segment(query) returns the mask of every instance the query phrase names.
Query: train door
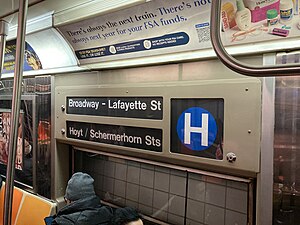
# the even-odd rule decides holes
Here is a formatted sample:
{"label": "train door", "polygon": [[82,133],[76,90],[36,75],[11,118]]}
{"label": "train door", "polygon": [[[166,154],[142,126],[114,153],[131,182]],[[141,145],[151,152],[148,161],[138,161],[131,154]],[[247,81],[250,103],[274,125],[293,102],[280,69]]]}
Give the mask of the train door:
{"label": "train door", "polygon": [[[30,78],[24,79],[23,88],[23,93],[21,101],[21,111],[19,123],[19,132],[18,149],[16,163],[16,170],[15,174],[16,184],[21,186],[24,188],[40,194],[46,197],[51,198],[50,188],[51,184],[51,116],[51,77],[49,76]],[[1,93],[0,97],[1,107],[1,157],[0,164],[2,176],[6,177],[6,168],[8,152],[7,153],[8,147],[7,148],[9,133],[11,128],[10,124],[12,93],[13,82],[10,79],[1,81]]]}

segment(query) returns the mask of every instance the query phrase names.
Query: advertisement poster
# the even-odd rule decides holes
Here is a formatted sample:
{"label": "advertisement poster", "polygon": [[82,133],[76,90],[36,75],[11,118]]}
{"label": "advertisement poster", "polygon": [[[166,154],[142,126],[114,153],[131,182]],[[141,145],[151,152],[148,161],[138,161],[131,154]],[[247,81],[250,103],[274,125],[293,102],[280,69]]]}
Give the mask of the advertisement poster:
{"label": "advertisement poster", "polygon": [[[16,40],[11,40],[6,43],[5,54],[4,58],[3,73],[13,73],[14,71],[15,66],[16,48]],[[24,65],[24,71],[26,71],[42,69],[42,65],[39,58],[31,46],[26,42],[25,45]]]}
{"label": "advertisement poster", "polygon": [[[284,40],[287,38],[292,38],[299,37],[300,33],[299,0],[228,0],[222,2],[221,15],[222,30],[221,35],[222,41],[225,46],[231,45],[252,43],[265,42],[269,42],[275,40]],[[282,48],[289,47],[287,46],[282,46]]]}
{"label": "advertisement poster", "polygon": [[[78,59],[82,64],[99,62],[101,56],[101,61],[105,61],[146,56],[159,55],[170,53],[184,52],[211,48],[210,35],[210,22],[211,0],[155,0],[133,7],[115,12],[59,27],[60,31],[72,46]],[[288,38],[294,38],[300,35],[299,0],[223,0],[221,10],[221,38],[224,46],[262,42],[268,42],[272,40],[282,40]]]}
{"label": "advertisement poster", "polygon": [[138,57],[185,51],[210,47],[209,16],[211,0],[189,0],[181,1],[167,0],[161,1],[155,0],[134,7],[100,16],[72,24],[59,27],[59,29],[64,36],[73,47],[76,55],[82,64],[87,63],[98,62],[100,56],[102,61],[106,61],[127,58]]}
{"label": "advertisement poster", "polygon": [[[10,127],[11,117],[11,112],[5,109],[0,109],[0,163],[6,165],[7,165],[9,146],[9,140],[11,125]],[[19,170],[22,170],[23,162],[23,143],[24,145],[23,138],[23,126],[22,128],[23,120],[23,115],[21,112],[19,120],[18,135],[17,149],[16,158],[15,168]]]}

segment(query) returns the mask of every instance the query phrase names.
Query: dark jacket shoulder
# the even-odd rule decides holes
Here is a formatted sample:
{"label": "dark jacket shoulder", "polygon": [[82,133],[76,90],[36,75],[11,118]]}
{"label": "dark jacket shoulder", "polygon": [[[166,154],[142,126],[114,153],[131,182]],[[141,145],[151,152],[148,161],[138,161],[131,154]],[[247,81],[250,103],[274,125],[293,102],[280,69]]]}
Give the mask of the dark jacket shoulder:
{"label": "dark jacket shoulder", "polygon": [[100,205],[100,200],[97,196],[93,196],[87,198],[78,200],[62,208],[57,214],[52,223],[52,225],[101,225],[108,225],[110,220],[112,216],[112,208],[105,206]]}

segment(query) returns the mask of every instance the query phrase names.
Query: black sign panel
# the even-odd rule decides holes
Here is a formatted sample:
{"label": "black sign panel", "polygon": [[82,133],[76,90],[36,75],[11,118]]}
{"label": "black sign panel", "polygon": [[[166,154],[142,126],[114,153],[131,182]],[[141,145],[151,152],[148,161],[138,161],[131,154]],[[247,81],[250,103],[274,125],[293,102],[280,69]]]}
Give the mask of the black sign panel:
{"label": "black sign panel", "polygon": [[171,152],[219,160],[223,160],[223,134],[224,112],[224,99],[171,99]]}
{"label": "black sign panel", "polygon": [[160,129],[135,127],[114,125],[101,124],[87,123],[81,122],[67,121],[67,137],[70,138],[89,141],[113,145],[129,147],[141,149],[158,152],[162,152],[162,130]]}
{"label": "black sign panel", "polygon": [[163,113],[163,97],[67,97],[67,114],[88,115],[101,116],[122,117],[131,118],[152,119],[161,120]]}

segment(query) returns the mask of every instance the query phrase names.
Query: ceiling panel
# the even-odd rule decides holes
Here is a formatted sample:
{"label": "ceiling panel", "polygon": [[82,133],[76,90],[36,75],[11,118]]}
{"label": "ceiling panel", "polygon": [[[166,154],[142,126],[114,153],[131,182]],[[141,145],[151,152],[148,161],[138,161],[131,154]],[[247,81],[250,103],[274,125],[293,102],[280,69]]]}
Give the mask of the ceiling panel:
{"label": "ceiling panel", "polygon": [[[69,9],[69,8],[78,7],[87,3],[92,2],[97,2],[100,0],[28,0],[28,4],[30,7],[28,11],[29,16],[32,17],[31,14],[35,14],[33,15],[39,14],[50,11],[57,12],[63,11]],[[19,0],[0,0],[0,18],[2,18],[17,11],[19,7]],[[38,3],[40,4],[35,4]]]}
{"label": "ceiling panel", "polygon": [[[1,4],[0,11],[0,18],[6,15],[10,14],[15,11],[18,10],[19,6],[19,0],[0,0],[0,6]],[[34,4],[41,1],[42,0],[29,0],[28,3],[29,5]]]}

